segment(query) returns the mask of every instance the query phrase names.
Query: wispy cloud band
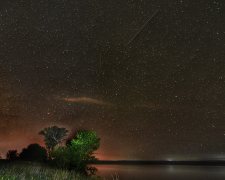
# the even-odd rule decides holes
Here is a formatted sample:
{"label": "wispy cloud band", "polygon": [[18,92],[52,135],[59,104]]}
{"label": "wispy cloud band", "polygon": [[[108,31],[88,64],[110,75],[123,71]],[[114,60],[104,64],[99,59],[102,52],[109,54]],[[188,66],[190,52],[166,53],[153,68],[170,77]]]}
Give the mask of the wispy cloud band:
{"label": "wispy cloud band", "polygon": [[59,99],[64,101],[71,102],[77,102],[87,104],[91,104],[106,105],[112,105],[110,104],[96,99],[85,97],[79,97],[77,98],[61,98]]}

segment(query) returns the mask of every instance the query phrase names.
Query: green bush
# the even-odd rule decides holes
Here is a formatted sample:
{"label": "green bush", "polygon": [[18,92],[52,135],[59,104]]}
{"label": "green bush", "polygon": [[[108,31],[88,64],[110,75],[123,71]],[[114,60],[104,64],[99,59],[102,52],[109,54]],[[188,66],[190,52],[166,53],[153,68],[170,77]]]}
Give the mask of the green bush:
{"label": "green bush", "polygon": [[82,131],[84,132],[77,133],[77,140],[73,139],[71,142],[71,145],[64,146],[55,148],[55,150],[54,151],[50,151],[50,154],[52,158],[53,159],[51,163],[55,166],[57,166],[62,169],[72,169],[78,172],[84,173],[88,173],[87,171],[91,172],[92,173],[96,171],[96,168],[88,167],[87,165],[89,161],[95,161],[98,159],[93,156],[94,152],[95,151],[99,148],[100,144],[100,138],[97,138],[97,133],[95,133],[91,131]]}

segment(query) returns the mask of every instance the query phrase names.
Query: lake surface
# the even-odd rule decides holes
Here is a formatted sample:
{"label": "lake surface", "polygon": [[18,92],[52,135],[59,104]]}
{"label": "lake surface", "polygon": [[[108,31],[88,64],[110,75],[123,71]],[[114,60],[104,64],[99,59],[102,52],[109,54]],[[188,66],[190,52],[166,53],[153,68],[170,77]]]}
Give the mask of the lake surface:
{"label": "lake surface", "polygon": [[91,165],[98,169],[98,173],[97,174],[103,178],[107,178],[109,180],[113,180],[112,176],[116,177],[115,174],[116,172],[119,176],[119,180],[225,180],[225,166],[197,166],[175,165],[123,165]]}

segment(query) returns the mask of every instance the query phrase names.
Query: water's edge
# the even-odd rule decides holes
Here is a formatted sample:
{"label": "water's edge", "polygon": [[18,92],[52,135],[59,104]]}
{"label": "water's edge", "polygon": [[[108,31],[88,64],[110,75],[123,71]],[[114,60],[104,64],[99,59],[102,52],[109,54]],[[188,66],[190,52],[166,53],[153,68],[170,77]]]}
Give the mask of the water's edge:
{"label": "water's edge", "polygon": [[113,164],[118,165],[182,165],[199,166],[225,166],[225,161],[107,161],[103,160],[105,161],[93,161],[88,163],[91,164],[100,164],[109,165]]}

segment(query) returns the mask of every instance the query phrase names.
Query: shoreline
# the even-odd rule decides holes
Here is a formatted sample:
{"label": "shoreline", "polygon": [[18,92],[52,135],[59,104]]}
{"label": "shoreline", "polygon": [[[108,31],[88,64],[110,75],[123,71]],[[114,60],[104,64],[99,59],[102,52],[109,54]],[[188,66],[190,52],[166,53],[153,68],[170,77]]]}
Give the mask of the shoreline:
{"label": "shoreline", "polygon": [[200,166],[225,166],[225,161],[122,161],[124,160],[114,161],[101,160],[99,161],[94,161],[87,164],[100,165],[134,165],[183,165]]}
{"label": "shoreline", "polygon": [[[209,160],[199,161],[161,161],[163,160],[159,161],[134,161],[120,160],[116,161],[104,160],[100,160],[98,161],[91,161],[87,164],[90,165],[180,165],[197,166],[225,166],[225,162],[224,160],[218,161]],[[30,162],[27,161],[13,160],[0,159],[0,164],[3,163],[8,163],[25,162],[30,163]],[[42,164],[46,164],[47,166],[46,162],[41,162],[41,165]],[[34,162],[31,163],[32,165]],[[39,163],[37,164],[40,164],[40,161]]]}

